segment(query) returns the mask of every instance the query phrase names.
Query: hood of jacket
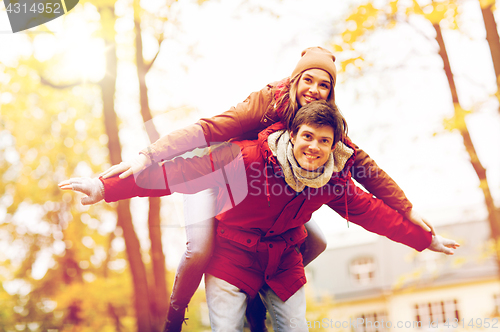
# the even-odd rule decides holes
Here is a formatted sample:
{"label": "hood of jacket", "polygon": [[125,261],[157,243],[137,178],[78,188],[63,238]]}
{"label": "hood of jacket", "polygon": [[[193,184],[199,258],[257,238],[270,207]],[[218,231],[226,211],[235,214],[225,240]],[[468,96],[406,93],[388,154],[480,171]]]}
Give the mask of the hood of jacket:
{"label": "hood of jacket", "polygon": [[[330,181],[335,178],[337,182],[346,182],[350,177],[350,170],[354,163],[356,155],[356,150],[354,145],[347,137],[343,142],[341,141],[337,142],[336,147],[333,151],[334,165],[334,172]],[[266,162],[278,167],[280,166],[277,159],[273,154],[268,143],[268,138],[270,134],[280,130],[286,130],[286,126],[281,122],[277,122],[259,133],[258,138],[259,146],[263,157]]]}

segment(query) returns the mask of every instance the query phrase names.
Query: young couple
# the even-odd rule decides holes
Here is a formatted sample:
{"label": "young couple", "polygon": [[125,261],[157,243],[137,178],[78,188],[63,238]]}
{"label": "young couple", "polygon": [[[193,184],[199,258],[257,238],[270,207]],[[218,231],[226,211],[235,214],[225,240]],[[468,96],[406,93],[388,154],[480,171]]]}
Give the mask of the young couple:
{"label": "young couple", "polygon": [[[449,254],[458,246],[454,241],[441,238],[416,214],[399,187],[362,151],[345,136],[347,127],[333,100],[336,74],[333,54],[323,48],[315,47],[305,50],[291,77],[269,85],[229,111],[210,119],[203,119],[193,126],[171,133],[156,142],[132,161],[114,166],[98,179],[70,179],[60,184],[62,189],[72,189],[86,194],[81,203],[92,204],[104,198],[108,202],[139,196],[162,196],[174,192],[193,193],[206,189],[204,197],[215,200],[208,205],[207,219],[197,223],[187,224],[188,248],[179,267],[172,295],[165,331],[180,331],[185,309],[204,272],[206,276],[206,291],[213,331],[242,331],[247,299],[260,294],[271,314],[274,330],[291,331],[290,322],[305,321],[304,266],[324,249],[323,236],[310,219],[312,213],[325,203],[343,216],[369,230],[410,246],[420,251],[427,248]],[[194,148],[235,138],[234,142],[215,147],[206,155],[188,159],[172,158]],[[382,201],[356,187],[351,179],[351,174],[359,182]],[[253,330],[261,328],[258,318]],[[305,325],[292,331],[307,330]]]}

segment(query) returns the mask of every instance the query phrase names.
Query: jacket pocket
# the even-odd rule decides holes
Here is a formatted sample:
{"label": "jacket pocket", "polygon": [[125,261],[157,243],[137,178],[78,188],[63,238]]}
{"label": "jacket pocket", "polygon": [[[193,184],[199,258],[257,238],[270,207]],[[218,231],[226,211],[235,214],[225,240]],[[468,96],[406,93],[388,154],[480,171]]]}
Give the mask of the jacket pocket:
{"label": "jacket pocket", "polygon": [[256,255],[257,247],[260,241],[261,235],[254,232],[243,231],[238,229],[230,228],[220,222],[217,229],[218,248],[216,250],[216,254],[224,256],[232,262],[235,266],[239,266],[247,268],[252,266],[256,259]]}
{"label": "jacket pocket", "polygon": [[291,229],[281,235],[282,238],[286,241],[287,245],[287,247],[292,247],[303,242],[307,236],[307,231],[304,225],[301,225],[301,226]]}
{"label": "jacket pocket", "polygon": [[217,236],[225,240],[235,246],[243,249],[247,251],[256,252],[257,246],[260,241],[261,235],[256,233],[241,230],[228,227],[220,223],[219,224],[217,230]]}

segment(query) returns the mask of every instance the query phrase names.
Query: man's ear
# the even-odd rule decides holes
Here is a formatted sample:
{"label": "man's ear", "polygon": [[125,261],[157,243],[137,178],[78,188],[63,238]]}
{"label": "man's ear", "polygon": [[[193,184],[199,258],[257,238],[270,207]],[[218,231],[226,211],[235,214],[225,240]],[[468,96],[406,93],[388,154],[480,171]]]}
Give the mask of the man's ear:
{"label": "man's ear", "polygon": [[291,133],[290,134],[290,140],[292,144],[295,144],[296,136],[293,132]]}

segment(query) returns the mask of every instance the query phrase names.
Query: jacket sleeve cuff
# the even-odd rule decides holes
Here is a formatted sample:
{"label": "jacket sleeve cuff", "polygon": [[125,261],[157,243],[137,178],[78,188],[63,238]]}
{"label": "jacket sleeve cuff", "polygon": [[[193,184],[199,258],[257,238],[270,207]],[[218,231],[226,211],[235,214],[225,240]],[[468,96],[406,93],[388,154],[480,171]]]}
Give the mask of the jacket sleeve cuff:
{"label": "jacket sleeve cuff", "polygon": [[432,239],[432,232],[425,232],[424,238],[425,237],[424,241],[422,241],[423,245],[416,248],[415,249],[420,252],[426,249],[431,245]]}
{"label": "jacket sleeve cuff", "polygon": [[153,163],[154,161],[154,156],[152,150],[152,148],[148,146],[148,147],[140,151],[139,154],[142,154],[149,158],[150,163]]}
{"label": "jacket sleeve cuff", "polygon": [[104,199],[105,201],[105,188],[101,178],[99,178],[100,181],[99,182],[100,194],[103,200]]}
{"label": "jacket sleeve cuff", "polygon": [[399,209],[398,212],[403,213],[401,214],[406,214],[412,210],[413,206],[411,202],[409,201],[405,201]]}
{"label": "jacket sleeve cuff", "polygon": [[105,179],[101,177],[99,178],[103,184],[104,200],[108,203],[130,198],[136,196],[133,191],[135,184],[134,176],[130,176],[124,179],[120,179],[117,175],[116,176]]}

